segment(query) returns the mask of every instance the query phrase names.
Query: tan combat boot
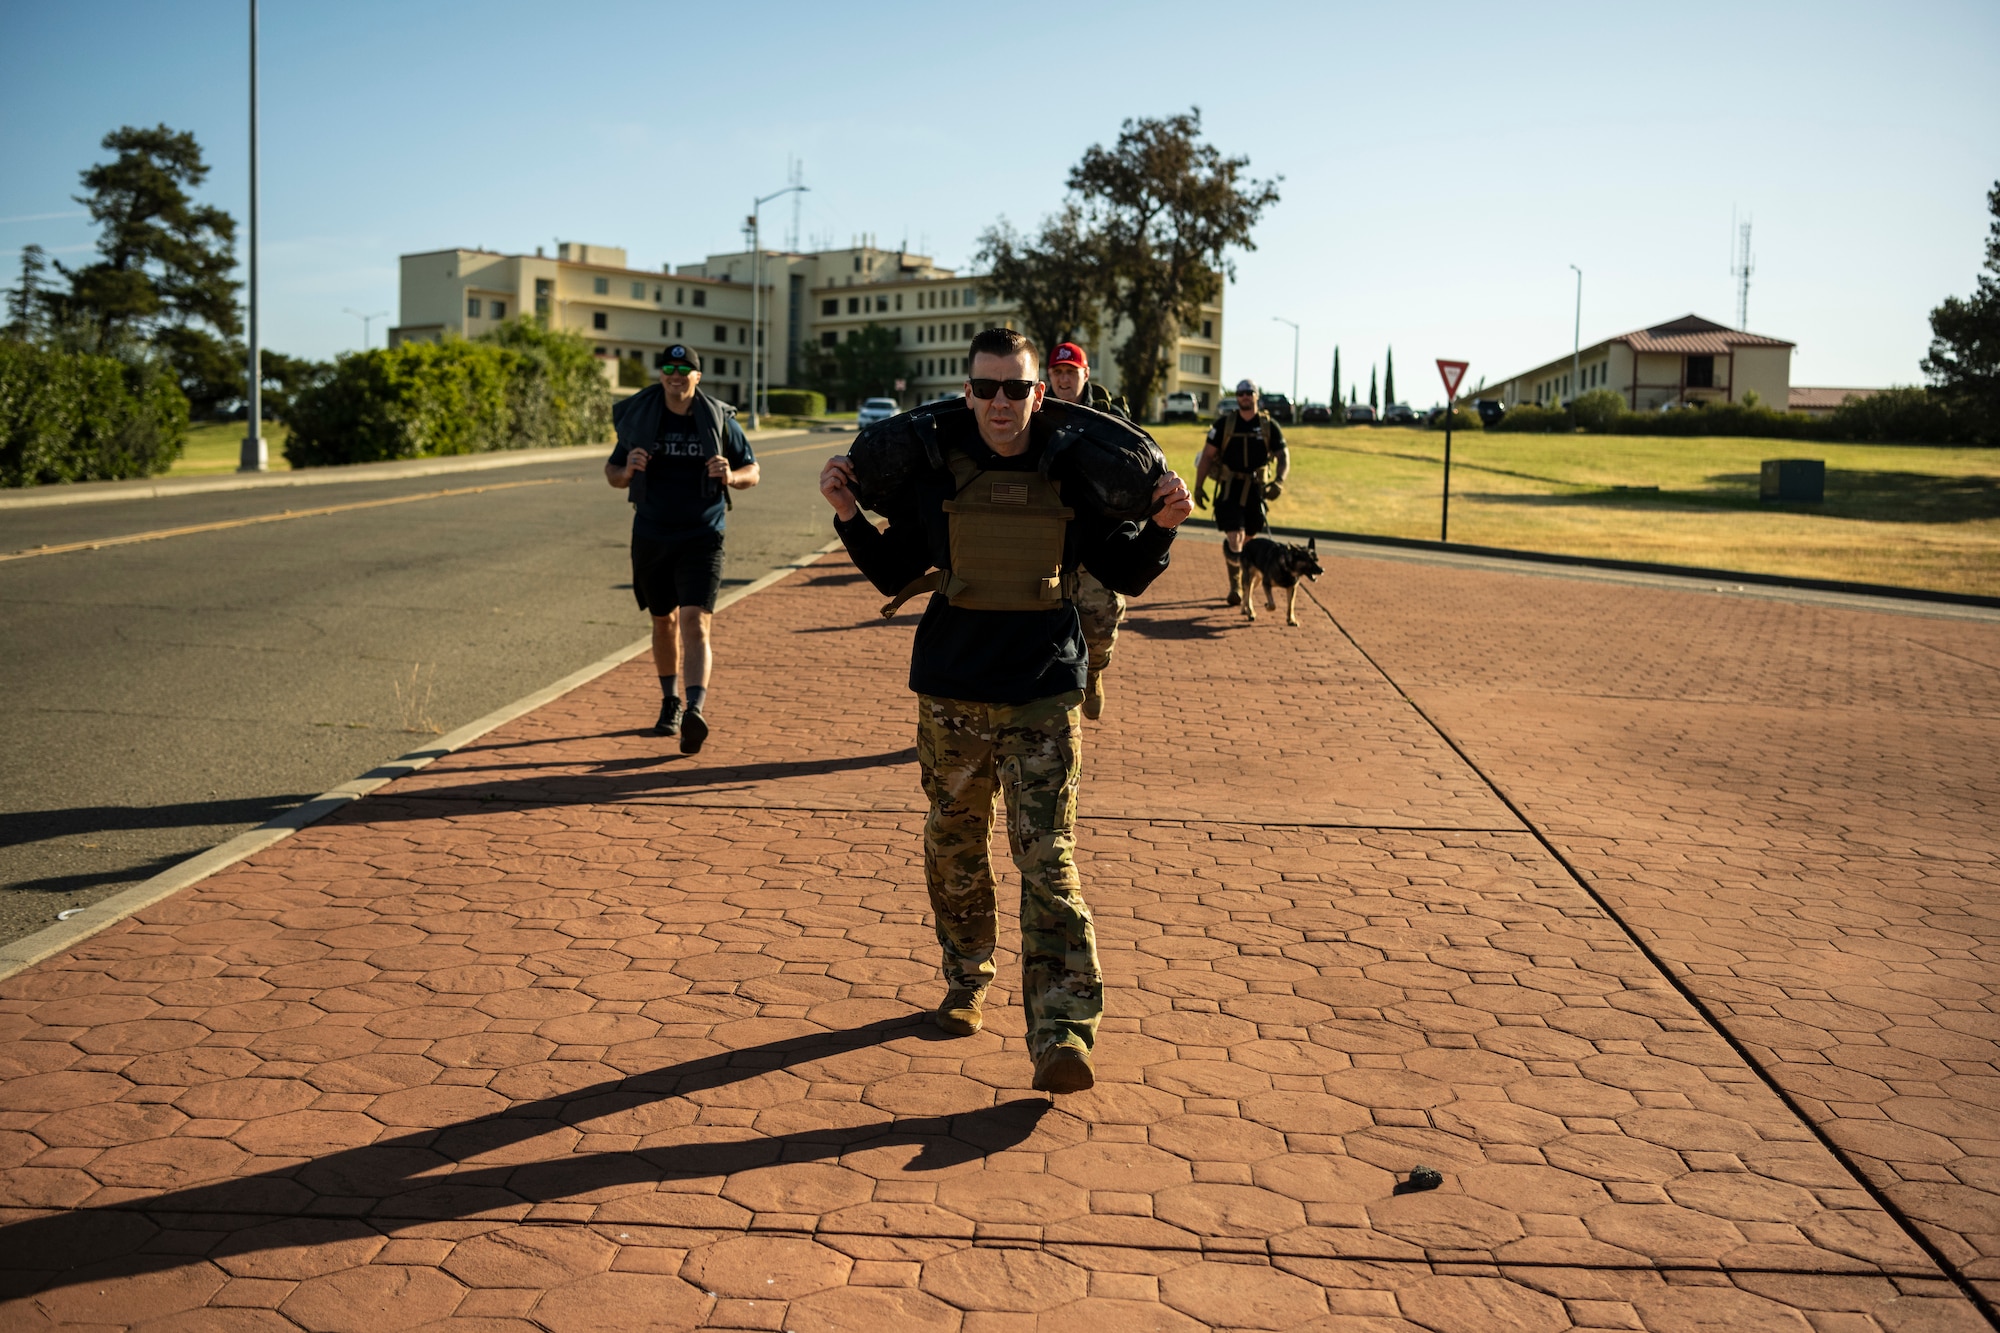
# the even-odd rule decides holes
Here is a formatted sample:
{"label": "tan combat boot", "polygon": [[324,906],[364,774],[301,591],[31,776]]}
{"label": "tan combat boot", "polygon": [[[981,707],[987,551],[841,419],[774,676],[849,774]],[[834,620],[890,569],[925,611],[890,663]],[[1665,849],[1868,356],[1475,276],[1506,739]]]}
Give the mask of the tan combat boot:
{"label": "tan combat boot", "polygon": [[1062,1043],[1050,1047],[1036,1060],[1033,1090],[1061,1094],[1085,1091],[1094,1086],[1094,1073],[1089,1054],[1079,1046]]}
{"label": "tan combat boot", "polygon": [[1230,589],[1225,606],[1233,607],[1243,603],[1243,570],[1239,562],[1228,561]]}
{"label": "tan combat boot", "polygon": [[983,1024],[983,991],[954,986],[950,988],[934,1015],[937,1025],[946,1032],[958,1036],[969,1036],[979,1032]]}
{"label": "tan combat boot", "polygon": [[1088,672],[1087,683],[1082,704],[1082,712],[1085,718],[1095,721],[1101,717],[1105,701],[1101,669],[1093,668]]}

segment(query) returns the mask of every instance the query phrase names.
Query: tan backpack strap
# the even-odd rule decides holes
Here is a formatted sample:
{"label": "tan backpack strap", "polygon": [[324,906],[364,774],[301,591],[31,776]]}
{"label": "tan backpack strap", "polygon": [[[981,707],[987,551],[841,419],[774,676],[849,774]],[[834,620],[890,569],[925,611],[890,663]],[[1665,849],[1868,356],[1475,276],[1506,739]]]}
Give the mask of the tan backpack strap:
{"label": "tan backpack strap", "polygon": [[911,581],[891,600],[882,606],[880,614],[885,618],[891,618],[908,601],[923,593],[937,591],[943,583],[946,572],[934,569]]}

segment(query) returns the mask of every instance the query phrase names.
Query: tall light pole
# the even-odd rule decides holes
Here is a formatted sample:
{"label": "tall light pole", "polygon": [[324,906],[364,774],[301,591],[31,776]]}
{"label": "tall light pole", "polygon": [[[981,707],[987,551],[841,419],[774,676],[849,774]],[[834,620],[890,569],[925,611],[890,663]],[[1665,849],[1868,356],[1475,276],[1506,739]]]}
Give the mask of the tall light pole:
{"label": "tall light pole", "polygon": [[261,430],[261,351],[259,321],[258,252],[259,239],[258,136],[258,0],[249,0],[249,181],[247,365],[247,431],[241,446],[239,472],[262,472],[268,469],[268,451]]}
{"label": "tall light pole", "polygon": [[356,311],[351,308],[344,308],[344,312],[354,316],[362,320],[364,324],[364,337],[363,350],[369,350],[372,344],[371,327],[374,318],[386,317],[389,312],[381,312],[365,313]]}
{"label": "tall light pole", "polygon": [[1580,373],[1580,317],[1582,270],[1572,263],[1570,266],[1576,273],[1575,321],[1573,331],[1573,370],[1571,388],[1571,402],[1580,394],[1581,388]]}
{"label": "tall light pole", "polygon": [[1296,322],[1280,317],[1273,316],[1274,321],[1289,325],[1294,331],[1294,361],[1291,402],[1295,421],[1298,410],[1298,371],[1300,326]]}
{"label": "tall light pole", "polygon": [[760,220],[762,204],[788,194],[805,192],[810,188],[800,184],[792,184],[780,190],[754,200],[751,218],[753,314],[750,396],[750,430],[758,429],[763,402],[760,387],[768,381],[768,373],[764,366],[764,348],[761,294],[761,239]]}

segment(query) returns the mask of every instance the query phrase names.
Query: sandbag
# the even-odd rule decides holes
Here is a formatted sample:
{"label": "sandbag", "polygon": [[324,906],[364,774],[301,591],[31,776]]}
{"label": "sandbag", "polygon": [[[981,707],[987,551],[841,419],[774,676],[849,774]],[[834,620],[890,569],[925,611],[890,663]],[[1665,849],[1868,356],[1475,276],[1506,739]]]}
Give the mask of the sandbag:
{"label": "sandbag", "polygon": [[[863,508],[880,513],[882,504],[905,485],[945,466],[938,430],[942,421],[954,430],[977,431],[962,397],[931,403],[862,428],[847,452],[855,472],[855,497]],[[964,420],[953,420],[954,414]]]}
{"label": "sandbag", "polygon": [[[1116,521],[1139,520],[1157,511],[1152,491],[1166,471],[1165,456],[1147,433],[1123,418],[1049,397],[1031,420],[1031,429],[1042,448],[1040,472],[1060,482],[1083,489],[1080,498]],[[881,504],[904,485],[945,466],[945,441],[974,437],[977,428],[962,397],[934,402],[863,428],[848,451],[856,476],[856,499],[864,508],[880,513]]]}
{"label": "sandbag", "polygon": [[[1151,516],[1159,507],[1152,492],[1167,470],[1165,456],[1149,434],[1124,418],[1053,398],[1046,398],[1031,427],[1047,433],[1040,470],[1069,487],[1081,486],[1093,506],[1115,521],[1133,521]],[[1065,490],[1072,502],[1079,497]]]}

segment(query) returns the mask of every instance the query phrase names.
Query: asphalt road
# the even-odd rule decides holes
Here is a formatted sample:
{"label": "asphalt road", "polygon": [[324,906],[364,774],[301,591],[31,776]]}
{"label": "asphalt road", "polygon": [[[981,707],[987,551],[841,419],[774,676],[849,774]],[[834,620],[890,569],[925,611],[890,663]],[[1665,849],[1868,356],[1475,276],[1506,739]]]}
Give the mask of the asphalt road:
{"label": "asphalt road", "polygon": [[[625,646],[648,632],[629,587],[629,509],[592,460],[300,489],[257,490],[0,512],[0,553],[336,506],[371,506],[0,563],[0,845],[0,942],[49,925],[59,911],[98,900]],[[831,516],[816,492],[818,465],[845,437],[774,437],[760,453],[762,485],[739,495],[729,521],[726,579],[739,585],[832,539]],[[726,727],[729,644],[722,637],[712,713]]]}

